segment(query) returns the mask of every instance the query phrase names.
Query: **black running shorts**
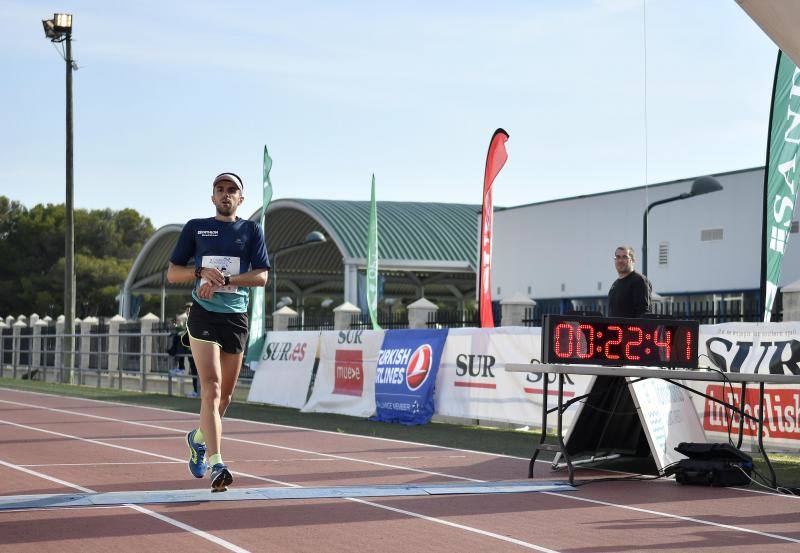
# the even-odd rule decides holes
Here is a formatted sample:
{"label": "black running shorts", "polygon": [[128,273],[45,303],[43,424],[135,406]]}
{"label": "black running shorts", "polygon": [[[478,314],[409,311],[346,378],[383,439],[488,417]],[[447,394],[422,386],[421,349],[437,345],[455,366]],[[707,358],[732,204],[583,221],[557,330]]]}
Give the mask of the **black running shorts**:
{"label": "black running shorts", "polygon": [[201,341],[215,343],[221,347],[222,351],[232,354],[237,354],[244,351],[248,335],[248,318],[247,313],[223,313],[208,311],[195,302],[190,309],[187,326],[190,338]]}

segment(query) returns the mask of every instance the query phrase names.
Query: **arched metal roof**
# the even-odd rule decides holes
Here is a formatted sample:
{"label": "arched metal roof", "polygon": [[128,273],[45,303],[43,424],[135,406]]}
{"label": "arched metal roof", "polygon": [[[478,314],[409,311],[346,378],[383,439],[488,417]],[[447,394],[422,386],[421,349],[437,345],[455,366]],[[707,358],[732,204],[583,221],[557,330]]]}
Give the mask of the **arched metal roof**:
{"label": "arched metal roof", "polygon": [[[380,270],[386,279],[386,286],[396,289],[397,294],[413,295],[418,286],[426,285],[426,291],[459,296],[474,288],[474,275],[477,265],[479,205],[411,202],[378,202],[377,204],[378,218]],[[300,293],[342,293],[344,266],[363,267],[366,261],[367,237],[370,204],[366,201],[279,199],[269,205],[265,219],[265,237],[270,254],[284,247],[301,243],[311,231],[322,230],[329,240],[325,243],[280,254],[275,262],[279,290]],[[188,293],[191,284],[168,284],[165,277],[169,259],[183,225],[171,224],[158,229],[140,251],[125,281],[121,313],[128,317],[129,296],[134,293]],[[256,221],[261,213],[258,209],[249,219]]]}
{"label": "arched metal roof", "polygon": [[[414,267],[442,270],[476,271],[478,228],[480,205],[412,202],[377,202],[379,245],[379,257],[383,267],[409,268]],[[286,227],[287,217],[296,219],[298,211],[307,215],[319,225],[336,245],[341,257],[348,263],[363,264],[366,257],[370,202],[363,201],[283,199],[270,203],[265,221],[267,243],[271,251],[302,239],[307,235]],[[307,255],[317,259],[319,252],[316,248],[307,250]],[[259,217],[257,211],[251,219]]]}

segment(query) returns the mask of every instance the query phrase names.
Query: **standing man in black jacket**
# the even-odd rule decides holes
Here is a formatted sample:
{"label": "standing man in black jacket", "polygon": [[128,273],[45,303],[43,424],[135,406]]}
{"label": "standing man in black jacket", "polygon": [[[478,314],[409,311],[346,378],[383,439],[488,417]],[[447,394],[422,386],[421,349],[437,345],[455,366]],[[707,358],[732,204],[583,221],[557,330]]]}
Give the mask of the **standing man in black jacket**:
{"label": "standing man in black jacket", "polygon": [[621,246],[615,249],[614,263],[619,276],[611,286],[608,296],[608,317],[640,317],[650,312],[652,286],[647,278],[634,270],[635,259],[633,249],[628,246]]}

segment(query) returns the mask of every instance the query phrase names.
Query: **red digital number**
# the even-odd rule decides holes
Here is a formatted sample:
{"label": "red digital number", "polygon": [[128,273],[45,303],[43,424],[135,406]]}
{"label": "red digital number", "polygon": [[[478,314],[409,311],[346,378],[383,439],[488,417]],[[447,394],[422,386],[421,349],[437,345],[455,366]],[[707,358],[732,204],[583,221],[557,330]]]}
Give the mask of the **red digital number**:
{"label": "red digital number", "polygon": [[628,341],[625,346],[625,355],[626,359],[635,360],[640,360],[641,356],[631,353],[631,347],[638,347],[642,343],[643,339],[643,332],[640,327],[632,326],[628,326],[627,330],[634,333],[638,334],[638,341]]}
{"label": "red digital number", "polygon": [[[656,329],[659,330],[653,333],[654,338],[653,339],[654,344],[660,348],[664,348],[663,352],[663,356],[660,358],[670,362],[670,358],[671,340],[672,334],[669,330],[663,329]],[[665,338],[664,341],[660,341],[660,333]]]}
{"label": "red digital number", "polygon": [[592,325],[583,323],[579,325],[579,335],[580,334],[576,352],[578,358],[585,359],[592,357],[594,350],[594,337],[595,331]]}
{"label": "red digital number", "polygon": [[[560,323],[555,328],[554,334],[555,338],[554,351],[557,357],[562,358],[568,358],[572,357],[573,353],[574,333],[573,326],[567,323]],[[562,350],[561,330],[565,328],[568,332],[568,349],[565,354]]]}
{"label": "red digital number", "polygon": [[686,359],[687,361],[691,359],[691,353],[692,349],[691,345],[692,337],[692,333],[691,331],[687,331],[686,336]]}
{"label": "red digital number", "polygon": [[616,325],[610,325],[607,329],[609,332],[616,331],[617,335],[616,339],[608,340],[604,347],[604,354],[607,359],[615,360],[620,358],[620,356],[610,352],[610,346],[619,345],[622,341],[622,335],[623,333],[622,328]]}

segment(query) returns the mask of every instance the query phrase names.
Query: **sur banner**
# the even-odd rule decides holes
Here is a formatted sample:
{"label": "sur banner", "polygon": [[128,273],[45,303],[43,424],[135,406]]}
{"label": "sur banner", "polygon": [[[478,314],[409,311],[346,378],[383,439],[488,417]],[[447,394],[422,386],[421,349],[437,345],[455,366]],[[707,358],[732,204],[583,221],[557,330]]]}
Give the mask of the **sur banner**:
{"label": "sur banner", "polygon": [[481,224],[481,240],[479,282],[479,300],[480,322],[482,328],[493,328],[494,324],[492,309],[491,290],[492,244],[493,228],[493,181],[506,162],[508,156],[504,145],[510,136],[501,127],[495,131],[490,142],[486,162],[484,179]]}
{"label": "sur banner", "polygon": [[[541,357],[541,327],[499,327],[491,329],[469,328],[450,328],[440,363],[437,378],[435,396],[436,413],[440,415],[472,419],[506,422],[525,427],[540,422],[544,396],[543,376],[550,384],[548,391],[550,408],[555,404],[556,376],[537,373],[506,372],[505,367],[508,363],[528,363]],[[585,376],[566,375],[564,385],[564,398],[568,400],[585,393],[591,377]],[[568,428],[578,406],[574,404],[563,413],[563,422]],[[550,417],[549,422],[555,424],[555,417]]]}
{"label": "sur banner", "polygon": [[366,276],[367,274],[366,290],[368,309],[373,330],[380,330],[377,318],[378,284],[378,234],[377,211],[375,192],[375,177],[373,173],[372,177],[370,213],[368,235],[367,261]]}
{"label": "sur banner", "polygon": [[375,377],[375,388],[376,420],[411,425],[428,423],[434,414],[434,391],[440,360],[448,334],[447,330],[430,330],[406,329],[406,330],[387,330],[379,354]]}
{"label": "sur banner", "polygon": [[764,189],[761,272],[761,297],[764,308],[764,321],[769,322],[774,301],[778,288],[782,262],[789,236],[797,191],[798,179],[797,156],[800,149],[800,71],[790,58],[779,51],[775,75],[771,108]]}
{"label": "sur banner", "polygon": [[377,359],[384,336],[384,331],[360,330],[322,331],[320,341],[320,361],[310,398],[303,408],[303,412],[313,412],[336,413],[359,417],[369,417],[375,414],[375,378]]}
{"label": "sur banner", "polygon": [[[265,291],[264,287],[251,288],[249,305],[250,309],[249,318],[249,333],[247,353],[245,362],[251,362],[258,361],[263,348],[265,337],[265,315],[264,311]],[[260,227],[264,229],[265,214],[272,197],[272,186],[269,175],[272,165],[272,161],[268,153],[267,147],[265,144],[263,162],[263,197],[259,220]]]}
{"label": "sur banner", "polygon": [[287,331],[285,332],[268,332],[264,341],[264,346],[258,362],[251,365],[255,372],[247,398],[251,402],[258,402],[301,409],[306,402],[313,371],[317,359],[316,355],[320,337],[320,331]]}

